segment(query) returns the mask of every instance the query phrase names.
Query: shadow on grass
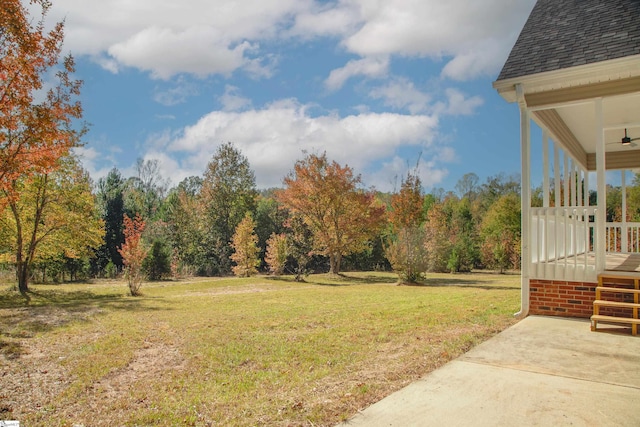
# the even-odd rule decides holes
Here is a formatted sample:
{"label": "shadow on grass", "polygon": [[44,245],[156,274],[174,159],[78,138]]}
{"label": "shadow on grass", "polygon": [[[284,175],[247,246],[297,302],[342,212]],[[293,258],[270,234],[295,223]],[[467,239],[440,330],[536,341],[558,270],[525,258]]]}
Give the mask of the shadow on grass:
{"label": "shadow on grass", "polygon": [[487,290],[510,290],[519,291],[519,287],[485,284],[475,280],[448,278],[428,278],[417,284],[405,284],[406,286],[429,287],[460,287],[464,288],[466,287]]}
{"label": "shadow on grass", "polygon": [[313,275],[306,277],[304,281],[300,282],[296,282],[292,276],[276,276],[266,277],[267,280],[271,280],[292,283],[309,284],[321,286],[340,287],[368,284],[381,284],[406,286],[426,288],[433,287],[462,287],[475,288],[487,290],[510,290],[519,291],[519,287],[515,286],[494,285],[483,281],[458,278],[454,276],[447,278],[438,277],[434,278],[428,278],[418,283],[399,283],[397,278],[393,276],[385,276],[374,274],[370,274],[355,276],[342,273],[338,275],[321,274],[323,275]]}
{"label": "shadow on grass", "polygon": [[387,277],[374,274],[370,274],[359,276],[348,275],[348,273],[341,273],[337,275],[331,275],[327,274],[321,275],[314,275],[307,278],[306,283],[322,286],[331,286],[336,287],[357,285],[370,284],[385,284],[392,285],[397,283],[397,278],[390,276]]}
{"label": "shadow on grass", "polygon": [[[9,359],[17,358],[24,353],[20,340],[33,337],[39,333],[48,332],[72,322],[89,322],[96,317],[114,311],[125,311],[138,312],[164,310],[171,309],[168,307],[145,304],[145,302],[157,298],[139,297],[131,297],[120,294],[99,294],[84,290],[72,291],[50,290],[29,291],[30,301],[27,300],[16,291],[0,291],[0,353]],[[169,301],[162,299],[163,305]]]}

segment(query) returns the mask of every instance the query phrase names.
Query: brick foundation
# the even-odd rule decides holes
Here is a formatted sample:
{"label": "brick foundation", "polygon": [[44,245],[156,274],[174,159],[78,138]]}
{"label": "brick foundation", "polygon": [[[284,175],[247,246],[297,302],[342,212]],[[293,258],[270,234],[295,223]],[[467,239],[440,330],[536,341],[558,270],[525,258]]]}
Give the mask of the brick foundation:
{"label": "brick foundation", "polygon": [[593,302],[595,299],[595,290],[597,283],[574,282],[562,281],[554,281],[530,279],[530,302],[529,313],[535,315],[540,315],[570,317],[589,318],[593,313]]}
{"label": "brick foundation", "polygon": [[[535,315],[589,318],[593,313],[593,302],[595,298],[595,289],[598,283],[541,280],[530,279],[530,302],[529,313]],[[632,317],[632,309],[611,307],[600,307],[600,314],[604,315],[622,317]],[[612,301],[633,302],[633,296],[628,294],[604,292],[602,297]],[[625,285],[625,280],[618,280],[618,285]],[[616,287],[617,285],[604,282],[604,285]]]}

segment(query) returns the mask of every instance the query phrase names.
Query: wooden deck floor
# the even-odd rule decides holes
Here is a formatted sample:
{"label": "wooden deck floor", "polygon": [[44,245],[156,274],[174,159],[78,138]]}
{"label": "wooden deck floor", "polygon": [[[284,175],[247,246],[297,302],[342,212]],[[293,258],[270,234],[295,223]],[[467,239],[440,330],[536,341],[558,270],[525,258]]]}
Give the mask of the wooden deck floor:
{"label": "wooden deck floor", "polygon": [[[636,272],[640,273],[640,253],[635,253],[633,254],[607,254],[606,257],[605,271],[632,272]],[[580,264],[584,263],[585,259],[585,254],[580,255],[556,261],[560,264],[566,263],[566,264],[571,265],[575,263]],[[591,267],[595,267],[595,255],[592,253],[588,253],[586,257],[587,265]]]}
{"label": "wooden deck floor", "polygon": [[608,254],[606,257],[606,265],[605,269],[609,271],[638,272],[640,272],[640,254]]}

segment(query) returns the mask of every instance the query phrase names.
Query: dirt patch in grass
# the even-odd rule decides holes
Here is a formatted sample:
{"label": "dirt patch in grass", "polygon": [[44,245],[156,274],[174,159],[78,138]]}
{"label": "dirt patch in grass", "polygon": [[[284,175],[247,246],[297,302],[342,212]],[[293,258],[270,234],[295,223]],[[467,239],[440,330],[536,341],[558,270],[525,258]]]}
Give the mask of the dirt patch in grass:
{"label": "dirt patch in grass", "polygon": [[20,344],[20,357],[7,357],[6,353],[0,364],[0,419],[23,419],[27,413],[40,412],[46,412],[48,404],[54,396],[61,392],[70,384],[71,380],[60,363],[47,355],[47,349],[41,347],[36,343],[23,340]]}
{"label": "dirt patch in grass", "polygon": [[[267,283],[257,283],[252,285],[240,286],[230,286],[213,288],[205,291],[200,290],[198,291],[189,291],[183,294],[175,295],[175,297],[194,296],[203,296],[226,295],[245,294],[265,292],[280,291],[287,290],[275,284]],[[313,286],[295,286],[287,289],[294,290],[307,289]]]}

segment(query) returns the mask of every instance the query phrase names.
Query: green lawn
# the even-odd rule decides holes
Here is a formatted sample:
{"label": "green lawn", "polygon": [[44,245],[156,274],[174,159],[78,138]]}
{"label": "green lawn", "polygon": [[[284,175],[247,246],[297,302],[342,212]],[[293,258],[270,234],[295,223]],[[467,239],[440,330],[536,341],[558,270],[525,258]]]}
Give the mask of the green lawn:
{"label": "green lawn", "polygon": [[127,297],[124,283],[106,282],[35,287],[29,307],[15,292],[0,291],[0,419],[17,419],[25,425],[69,426],[128,425],[332,425],[416,379],[515,322],[513,315],[519,308],[519,275],[478,274],[466,275],[429,275],[426,286],[396,286],[395,275],[382,273],[347,273],[346,277],[310,276],[305,284],[271,277],[217,279],[143,284],[143,298]]}

